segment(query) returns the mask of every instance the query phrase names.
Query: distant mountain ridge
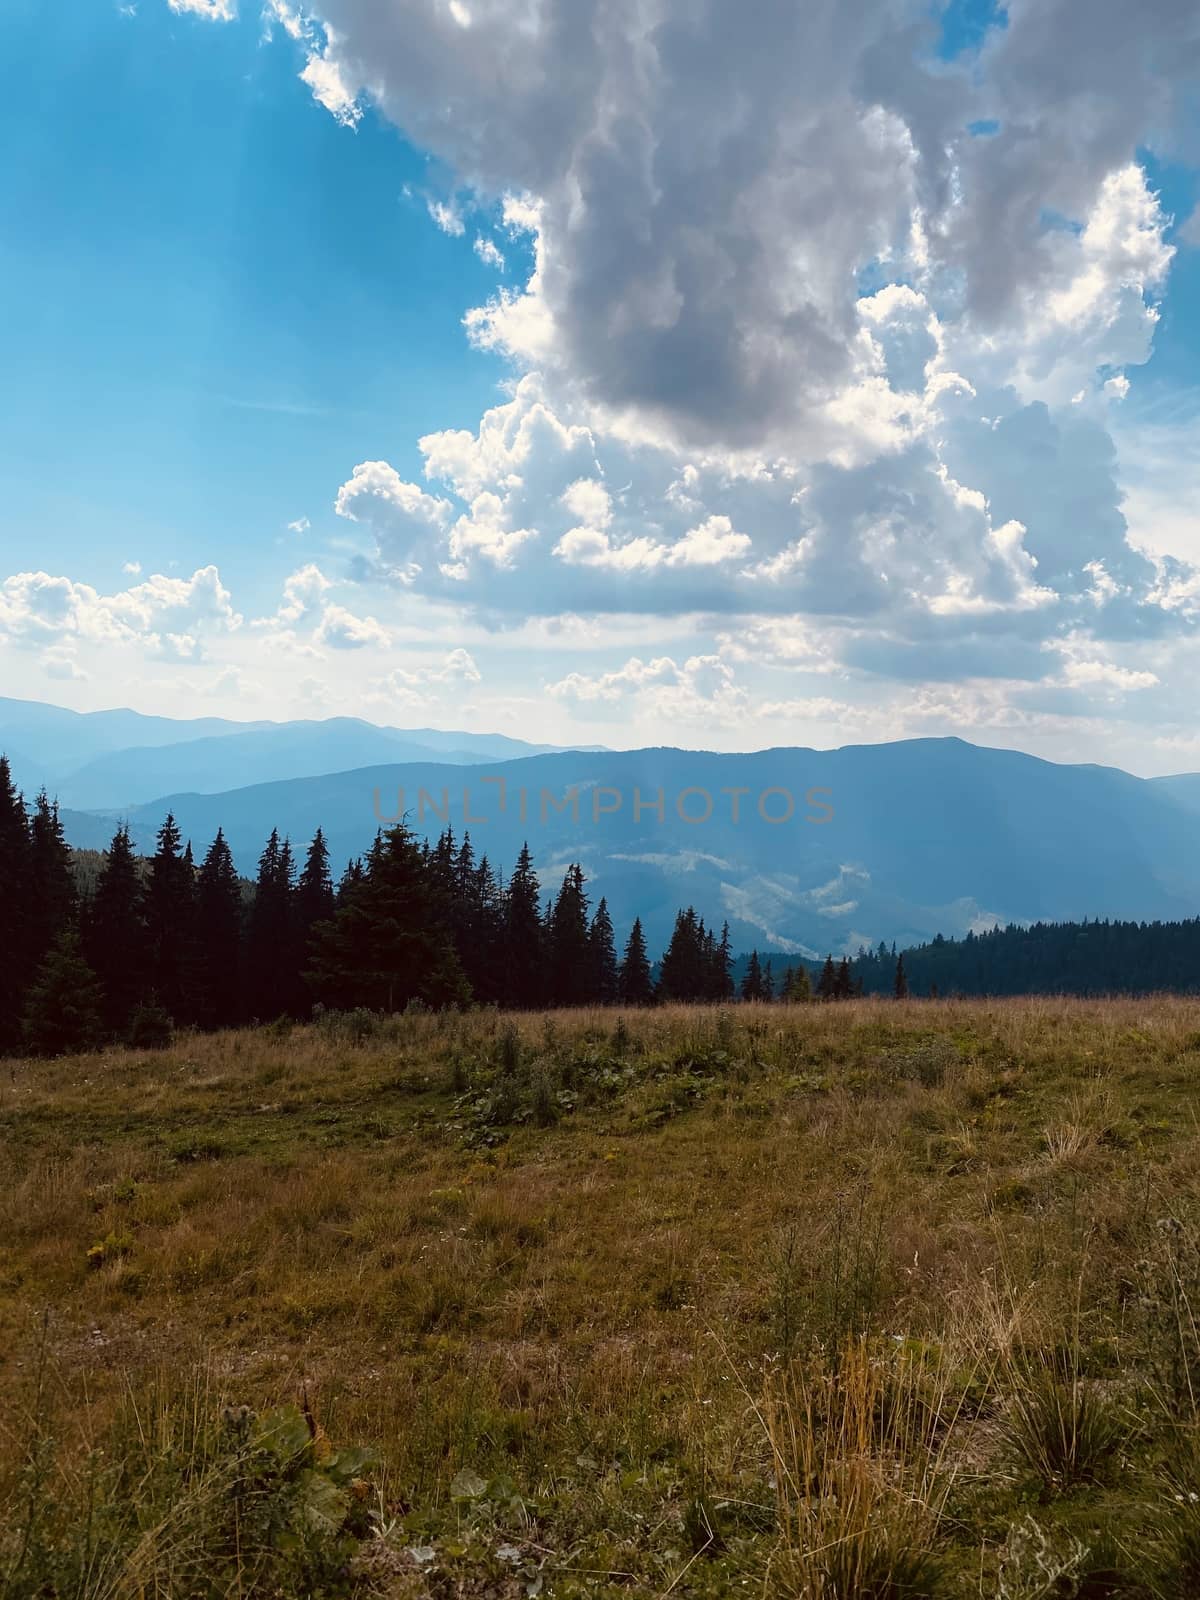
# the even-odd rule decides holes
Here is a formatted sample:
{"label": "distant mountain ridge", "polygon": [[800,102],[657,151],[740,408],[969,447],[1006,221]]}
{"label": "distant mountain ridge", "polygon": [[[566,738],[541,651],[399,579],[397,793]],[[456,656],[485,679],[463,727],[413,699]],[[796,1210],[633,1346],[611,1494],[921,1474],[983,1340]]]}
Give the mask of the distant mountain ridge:
{"label": "distant mountain ridge", "polygon": [[210,793],[261,782],[313,776],[379,763],[430,760],[459,764],[550,752],[562,747],[527,742],[504,735],[386,727],[347,717],[279,723],[149,717],[127,710],[79,713],[47,704],[0,698],[0,751],[8,752],[16,781],[30,794],[45,785],[65,807],[82,810],[122,808],[151,801],[163,793],[183,790]]}
{"label": "distant mountain ridge", "polygon": [[[619,932],[641,915],[652,949],[666,941],[677,906],[692,903],[709,921],[729,920],[737,949],[758,945],[815,957],[894,939],[902,946],[1006,923],[1103,917],[1181,919],[1200,911],[1200,815],[1162,783],[1099,766],[1062,766],[1020,753],[977,747],[958,739],[927,739],[820,751],[786,748],[737,755],[669,749],[557,752],[471,766],[426,759],[244,787],[218,794],[174,793],[128,811],[136,839],[144,849],[168,809],[200,851],[221,825],[242,871],[250,874],[272,826],[302,845],[322,825],[338,868],[366,848],[377,829],[402,810],[420,833],[435,836],[447,821],[507,872],[526,838],[548,889],[571,860],[582,861],[593,899],[605,894]],[[66,814],[67,835],[81,844],[95,844],[97,818]],[[790,800],[795,814],[785,823],[766,819],[783,814]]]}

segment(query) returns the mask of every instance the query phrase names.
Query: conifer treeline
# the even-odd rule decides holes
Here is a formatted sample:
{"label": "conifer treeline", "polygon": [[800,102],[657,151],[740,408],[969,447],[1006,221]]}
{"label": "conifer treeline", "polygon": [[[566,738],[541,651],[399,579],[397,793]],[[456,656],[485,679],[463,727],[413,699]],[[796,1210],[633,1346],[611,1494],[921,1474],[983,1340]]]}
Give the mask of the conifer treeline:
{"label": "conifer treeline", "polygon": [[1013,927],[898,951],[885,945],[811,972],[802,961],[778,974],[753,951],[738,984],[727,925],[717,935],[690,907],[679,912],[656,979],[639,918],[619,956],[606,900],[591,908],[583,871],[573,863],[545,905],[527,844],[505,884],[489,862],[448,830],[431,845],[400,824],[379,835],[365,857],[350,863],[335,889],[325,837],[319,828],[298,865],[289,841],[271,832],[253,886],[240,879],[220,829],[198,865],[172,816],[160,827],[153,856],[138,858],[125,827],[118,829],[87,892],[81,892],[55,804],[40,793],[29,810],[0,756],[0,1050],[59,1051],[117,1038],[152,1044],[177,1024],[210,1028],[310,1014],[314,1005],[396,1011],[415,1000],[434,1006],[475,1002],[519,1009],[618,1003],[827,1000],[888,992],[899,1001],[915,995],[1195,991],[1200,989],[1200,919],[1177,923],[1100,922]]}
{"label": "conifer treeline", "polygon": [[434,1006],[474,1002],[515,1008],[729,998],[733,991],[728,927],[716,938],[690,908],[680,914],[656,985],[640,918],[619,956],[606,900],[592,908],[580,866],[569,866],[556,893],[543,906],[531,852],[525,845],[506,884],[485,857],[477,858],[469,836],[457,842],[449,829],[433,845],[420,841],[402,824],[378,835],[365,857],[350,863],[335,889],[325,837],[319,828],[298,865],[289,841],[272,832],[263,850],[253,886],[239,879],[228,843],[220,829],[198,865],[173,816],[164,821],[149,859],[138,859],[125,826],[115,833],[88,893],[81,894],[55,804],[40,793],[30,815],[0,757],[0,936],[13,957],[0,967],[0,1048],[54,1051],[117,1038],[152,1044],[175,1024],[213,1028],[311,1013],[314,1004],[395,1011],[416,1000]]}
{"label": "conifer treeline", "polygon": [[1095,921],[1006,926],[952,940],[939,935],[928,943],[906,949],[899,958],[894,946],[861,951],[850,967],[852,982],[867,994],[1012,996],[1025,994],[1099,996],[1114,994],[1193,993],[1200,991],[1200,917],[1176,922]]}

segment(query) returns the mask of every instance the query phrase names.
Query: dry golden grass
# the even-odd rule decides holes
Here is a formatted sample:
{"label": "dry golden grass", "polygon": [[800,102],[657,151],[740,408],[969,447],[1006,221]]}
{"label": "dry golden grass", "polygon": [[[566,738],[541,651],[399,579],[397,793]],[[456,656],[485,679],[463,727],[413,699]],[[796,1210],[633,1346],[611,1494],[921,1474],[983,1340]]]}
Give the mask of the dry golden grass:
{"label": "dry golden grass", "polygon": [[[183,1037],[167,1050],[0,1064],[0,1497],[15,1520],[32,1438],[54,1434],[54,1460],[38,1492],[68,1508],[94,1447],[112,1443],[164,1376],[217,1412],[230,1402],[262,1411],[304,1399],[331,1440],[373,1447],[372,1528],[347,1583],[394,1595],[1029,1595],[1088,1591],[1037,1589],[1039,1563],[1122,1569],[1155,1594],[1185,1594],[1186,1515],[1197,1429],[1200,1148],[1194,1109],[1200,1054],[1200,1004],[1166,1000],[855,1003],[615,1013],[328,1018],[311,1028]],[[1055,1438],[1089,1426],[1088,1468],[1055,1459]],[[865,1573],[887,1569],[894,1587],[868,1588]]]}

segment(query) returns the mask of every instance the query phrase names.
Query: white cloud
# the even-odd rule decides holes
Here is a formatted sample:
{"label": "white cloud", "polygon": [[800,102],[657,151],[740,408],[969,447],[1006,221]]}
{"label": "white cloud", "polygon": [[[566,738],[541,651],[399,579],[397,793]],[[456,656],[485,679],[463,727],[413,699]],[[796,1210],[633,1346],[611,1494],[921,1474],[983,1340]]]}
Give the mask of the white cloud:
{"label": "white cloud", "polygon": [[[499,204],[511,264],[533,257],[527,280],[464,312],[466,337],[515,361],[513,389],[471,429],[432,431],[421,439],[421,484],[380,460],[360,462],[338,492],[335,510],[371,541],[353,575],[380,583],[379,620],[334,607],[322,591],[290,626],[301,650],[400,635],[382,604],[417,598],[475,628],[553,627],[555,618],[639,618],[689,637],[652,661],[592,660],[550,685],[552,706],[645,720],[702,714],[725,728],[757,701],[809,722],[842,714],[873,730],[943,725],[954,717],[1020,735],[1065,736],[1133,690],[1146,718],[1173,715],[1170,684],[1200,615],[1200,532],[1187,512],[1192,472],[1184,418],[1154,431],[1139,412],[1138,370],[1150,355],[1176,246],[1140,161],[1143,148],[1196,149],[1182,113],[1200,40],[1200,14],[1180,0],[1095,0],[1083,21],[1078,0],[1015,0],[970,59],[937,61],[925,41],[926,0],[864,0],[850,28],[836,0],[769,8],[750,29],[736,10],[619,0],[597,25],[589,8],[525,6],[518,25],[503,0],[318,0],[319,24],[273,0],[273,16],[306,47],[305,81],[336,116],[352,123],[370,101],[447,171],[448,200],[426,202],[439,227],[465,235],[465,220]],[[475,253],[502,268],[504,251],[481,232]],[[37,604],[88,607],[87,597],[45,593]]]}
{"label": "white cloud", "polygon": [[52,646],[44,651],[41,660],[46,674],[53,679],[69,681],[87,681],[88,675],[78,664],[74,644],[67,643]]}
{"label": "white cloud", "polygon": [[335,502],[336,514],[351,521],[368,523],[377,537],[380,559],[391,574],[409,579],[414,575],[413,553],[421,550],[431,534],[445,529],[454,510],[448,501],[428,495],[416,485],[406,482],[387,462],[373,461],[359,464],[348,481],[339,489]]}
{"label": "white cloud", "polygon": [[506,266],[505,256],[492,239],[482,236],[476,236],[473,247],[475,253],[484,264],[503,272]]}
{"label": "white cloud", "polygon": [[209,697],[231,700],[238,700],[258,692],[258,685],[247,680],[241,669],[235,666],[229,666],[220,670],[204,687],[202,692]]}
{"label": "white cloud", "polygon": [[376,687],[391,691],[435,685],[449,685],[476,684],[482,682],[482,675],[471,653],[460,647],[449,652],[435,664],[422,665],[411,669],[402,667],[395,668],[384,678],[377,681]]}
{"label": "white cloud", "polygon": [[[1131,162],[1106,175],[1080,229],[1058,228],[1044,240],[1045,274],[1019,297],[1000,339],[990,326],[976,328],[969,320],[947,337],[949,359],[989,382],[1012,382],[1023,397],[1062,405],[1089,388],[1097,371],[1105,367],[1143,364],[1149,359],[1158,313],[1152,297],[1164,286],[1175,250],[1163,238],[1168,221],[1141,168]],[[1108,392],[1122,399],[1129,385],[1123,376]]]}
{"label": "white cloud", "polygon": [[732,667],[717,655],[693,656],[680,663],[669,657],[657,657],[648,662],[633,656],[622,667],[595,676],[574,672],[547,686],[546,693],[553,699],[570,703],[578,713],[612,720],[626,710],[634,719],[653,718],[669,726],[682,722],[692,724],[734,723],[745,717],[748,695],[736,682]]}
{"label": "white cloud", "polygon": [[168,0],[169,8],[177,14],[191,14],[213,21],[231,22],[236,16],[236,7],[235,0]]}
{"label": "white cloud", "polygon": [[465,225],[460,212],[453,200],[442,202],[430,197],[427,201],[427,209],[431,218],[442,232],[452,236],[462,236],[465,230]]}
{"label": "white cloud", "polygon": [[[347,92],[363,93],[482,197],[513,201],[511,218],[536,232],[537,268],[523,293],[501,295],[467,323],[474,337],[577,384],[593,402],[705,445],[802,439],[835,393],[849,390],[858,361],[855,276],[865,268],[948,288],[982,343],[1023,322],[1061,344],[1047,370],[1062,366],[1067,335],[1137,347],[1148,331],[1139,292],[1158,281],[1163,248],[1132,162],[1143,144],[1169,140],[1187,102],[1200,25],[1179,0],[1149,0],[1135,14],[1116,0],[1101,0],[1081,24],[1077,0],[1015,0],[972,61],[942,63],[915,30],[928,9],[916,0],[864,0],[850,29],[834,0],[774,8],[753,26],[716,8],[676,15],[656,0],[625,0],[600,29],[587,16],[533,7],[518,28],[498,0],[471,6],[469,28],[440,0],[402,0],[384,9],[360,0],[322,0],[320,11],[333,31],[328,52]],[[1032,349],[1022,367],[1030,383],[1046,378]],[[994,120],[991,138],[971,136],[981,116]],[[796,149],[821,150],[820,161],[796,161]]]}
{"label": "white cloud", "polygon": [[338,604],[325,605],[319,626],[314,635],[316,642],[336,650],[355,650],[368,647],[386,647],[391,641],[386,629],[372,616],[359,617]]}
{"label": "white cloud", "polygon": [[347,83],[337,62],[327,45],[324,50],[314,50],[309,56],[301,77],[311,90],[314,99],[328,111],[344,126],[352,128],[360,121],[362,113],[357,91]]}
{"label": "white cloud", "polygon": [[691,529],[671,547],[665,558],[668,566],[714,566],[746,554],[751,550],[751,540],[746,534],[735,531],[729,517],[717,514],[709,517],[702,523]]}
{"label": "white cloud", "polygon": [[135,587],[105,597],[90,586],[39,571],[14,574],[0,583],[0,634],[17,642],[46,643],[71,636],[114,644],[140,641],[165,659],[181,659],[202,653],[201,635],[236,631],[244,619],[233,610],[231,594],[223,587],[216,566],[207,566],[185,579],[156,574]]}
{"label": "white cloud", "polygon": [[318,616],[324,603],[324,597],[332,586],[330,581],[315,564],[310,563],[288,577],[283,584],[283,597],[277,615],[279,621],[291,624],[299,624]]}

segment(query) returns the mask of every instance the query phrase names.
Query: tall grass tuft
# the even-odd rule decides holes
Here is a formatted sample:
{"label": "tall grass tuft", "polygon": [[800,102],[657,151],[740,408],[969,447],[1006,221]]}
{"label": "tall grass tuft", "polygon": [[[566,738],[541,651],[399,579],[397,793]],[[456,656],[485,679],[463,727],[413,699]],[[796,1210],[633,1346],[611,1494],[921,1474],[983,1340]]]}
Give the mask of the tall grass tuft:
{"label": "tall grass tuft", "polygon": [[1048,1491],[1064,1491],[1077,1485],[1103,1482],[1110,1474],[1127,1430],[1115,1402],[1073,1368],[1064,1375],[1040,1363],[1016,1373],[1008,1403],[1007,1436],[1016,1455],[1040,1480]]}
{"label": "tall grass tuft", "polygon": [[819,1360],[782,1375],[769,1393],[764,1415],[774,1464],[781,1546],[772,1563],[770,1592],[800,1600],[936,1600],[947,1592],[936,1541],[950,1476],[938,1438],[952,1419],[946,1384],[907,1354],[894,1355],[858,1338],[847,1345],[835,1366]]}
{"label": "tall grass tuft", "polygon": [[340,1600],[358,1589],[352,1562],[361,1540],[371,1533],[367,1453],[333,1450],[311,1415],[292,1405],[264,1414],[220,1402],[207,1373],[199,1370],[184,1378],[163,1376],[139,1394],[128,1393],[112,1425],[87,1453],[82,1468],[61,1458],[47,1401],[48,1385],[40,1381],[30,1418],[25,1460],[7,1504],[0,1505],[0,1595],[9,1600],[40,1596],[101,1600],[209,1600],[214,1596],[305,1595],[314,1600]]}

